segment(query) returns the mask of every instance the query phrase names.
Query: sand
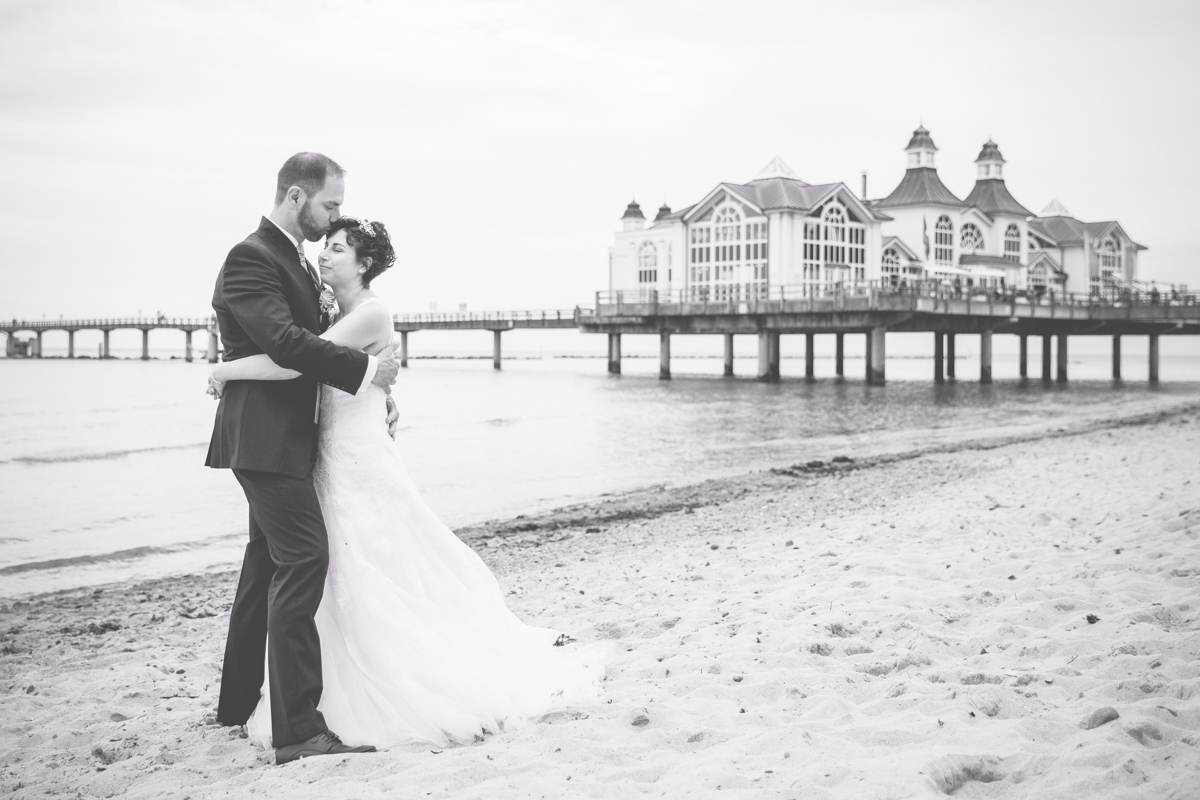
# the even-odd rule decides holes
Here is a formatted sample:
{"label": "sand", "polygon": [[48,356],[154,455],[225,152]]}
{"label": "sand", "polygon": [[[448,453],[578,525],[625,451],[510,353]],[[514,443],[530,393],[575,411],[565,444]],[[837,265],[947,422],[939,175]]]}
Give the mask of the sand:
{"label": "sand", "polygon": [[854,798],[1011,797],[1196,798],[1200,792],[1200,409],[1191,408],[984,442],[957,442],[918,452],[800,465],[677,489],[651,490],[540,516],[460,531],[496,571],[516,613],[590,641],[615,641],[601,702],[462,747],[406,746],[367,756],[310,759],[278,768],[236,730],[212,724],[233,573],[208,574],[42,596],[0,605],[0,791],[22,798],[69,797],[505,798],[616,797]]}

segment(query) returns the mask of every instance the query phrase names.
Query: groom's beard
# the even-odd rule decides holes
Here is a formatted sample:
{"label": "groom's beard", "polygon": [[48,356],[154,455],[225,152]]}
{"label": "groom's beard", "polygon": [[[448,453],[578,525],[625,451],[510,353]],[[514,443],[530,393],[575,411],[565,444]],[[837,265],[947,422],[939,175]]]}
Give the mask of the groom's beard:
{"label": "groom's beard", "polygon": [[306,200],[299,213],[298,222],[302,234],[307,241],[316,242],[328,232],[328,225],[324,228],[318,226],[311,212],[311,200]]}

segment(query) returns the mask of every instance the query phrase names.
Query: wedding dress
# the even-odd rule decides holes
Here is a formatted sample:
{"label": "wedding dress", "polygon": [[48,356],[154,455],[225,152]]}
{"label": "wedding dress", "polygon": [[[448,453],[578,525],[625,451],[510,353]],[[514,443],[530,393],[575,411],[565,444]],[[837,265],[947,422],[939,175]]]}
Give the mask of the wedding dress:
{"label": "wedding dress", "polygon": [[[484,562],[432,513],[413,485],[385,426],[385,394],[374,385],[354,396],[322,386],[319,445],[314,481],[326,524],[330,559],[324,596],[316,616],[322,653],[323,693],[319,706],[330,729],[349,745],[368,744],[385,747],[407,742],[468,742],[481,733],[509,728],[563,706],[597,702],[603,669],[598,651],[576,645],[554,647],[558,632],[525,624],[506,608],[501,587]],[[247,726],[250,738],[269,748],[271,728],[268,681],[264,681],[263,695]]]}

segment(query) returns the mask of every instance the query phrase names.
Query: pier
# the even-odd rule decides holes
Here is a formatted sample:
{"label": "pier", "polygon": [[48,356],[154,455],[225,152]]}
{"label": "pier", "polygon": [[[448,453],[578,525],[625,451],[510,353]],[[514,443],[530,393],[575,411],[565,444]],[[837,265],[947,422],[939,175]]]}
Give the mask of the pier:
{"label": "pier", "polygon": [[394,329],[399,335],[400,343],[398,352],[401,367],[408,367],[408,334],[422,330],[487,330],[493,333],[493,368],[501,370],[502,352],[501,336],[506,331],[517,329],[547,329],[578,328],[577,319],[581,311],[577,308],[572,310],[436,313],[397,315],[393,317]]}
{"label": "pier", "polygon": [[[794,335],[805,336],[805,377],[814,381],[815,343],[818,336],[834,336],[836,376],[845,377],[845,337],[861,335],[865,341],[865,380],[873,385],[886,382],[887,333],[931,333],[933,358],[932,380],[938,384],[955,379],[955,350],[962,336],[979,337],[980,382],[991,383],[993,336],[1008,335],[1019,338],[1019,375],[1029,378],[1030,338],[1040,341],[1040,380],[1067,382],[1069,341],[1074,336],[1107,336],[1112,341],[1112,378],[1121,379],[1121,349],[1124,336],[1147,336],[1149,382],[1159,381],[1159,336],[1200,335],[1200,294],[1123,293],[1114,297],[973,291],[932,282],[898,286],[875,283],[787,286],[751,291],[730,285],[718,300],[685,292],[597,292],[593,309],[409,314],[393,316],[401,367],[408,367],[409,335],[424,330],[491,331],[494,369],[502,368],[502,333],[517,329],[573,329],[608,336],[607,371],[621,374],[622,336],[642,335],[658,337],[660,379],[671,378],[671,337],[685,335],[722,335],[724,344],[724,375],[733,377],[735,336],[756,336],[758,353],[756,379],[779,380],[780,337]],[[109,332],[119,329],[142,330],[142,359],[149,359],[149,331],[166,328],[185,332],[184,357],[193,361],[192,333],[202,330],[208,333],[206,359],[217,362],[220,352],[216,318],[152,318],[0,322],[0,331],[7,334],[7,355],[19,356],[17,333],[34,333],[26,355],[41,358],[43,334],[58,330],[68,334],[68,358],[75,358],[74,333],[80,330],[100,330],[105,334],[100,356],[109,357]]]}
{"label": "pier", "polygon": [[[876,385],[886,381],[886,334],[890,332],[926,332],[932,334],[933,380],[939,383],[954,378],[956,337],[979,336],[980,382],[992,381],[992,339],[996,333],[1020,337],[1020,377],[1028,377],[1028,339],[1032,336],[1042,340],[1042,381],[1067,382],[1068,343],[1071,336],[1112,336],[1114,378],[1119,380],[1121,337],[1139,335],[1149,337],[1149,380],[1158,382],[1160,335],[1200,335],[1200,297],[1194,293],[1167,295],[1127,292],[1109,299],[1093,295],[1015,294],[965,290],[933,282],[899,286],[874,284],[780,287],[741,294],[735,285],[720,300],[692,297],[686,292],[597,292],[595,310],[579,314],[579,327],[583,332],[609,335],[609,371],[619,375],[622,335],[657,335],[660,340],[660,378],[670,378],[670,338],[677,335],[721,334],[724,338],[725,375],[733,374],[733,337],[747,334],[758,338],[758,379],[779,379],[780,336],[804,334],[806,341],[806,379],[814,380],[814,347],[816,335],[836,336],[836,375],[844,377],[844,336],[864,335],[866,348],[865,380]],[[1057,373],[1051,376],[1051,352],[1057,344]]]}
{"label": "pier", "polygon": [[28,321],[23,320],[0,321],[0,331],[6,334],[6,356],[13,357],[18,355],[18,343],[16,337],[18,333],[35,333],[35,338],[30,344],[28,357],[41,358],[43,354],[43,336],[49,332],[66,332],[68,339],[68,358],[75,358],[75,333],[81,330],[99,330],[104,334],[100,352],[100,358],[111,358],[110,334],[113,330],[126,329],[136,329],[142,332],[142,360],[149,360],[149,332],[158,329],[168,329],[179,330],[185,334],[184,355],[186,361],[193,361],[193,333],[202,330],[208,332],[207,355],[209,362],[216,362],[219,343],[216,323],[214,317],[188,318],[172,318],[158,316],[152,317]]}

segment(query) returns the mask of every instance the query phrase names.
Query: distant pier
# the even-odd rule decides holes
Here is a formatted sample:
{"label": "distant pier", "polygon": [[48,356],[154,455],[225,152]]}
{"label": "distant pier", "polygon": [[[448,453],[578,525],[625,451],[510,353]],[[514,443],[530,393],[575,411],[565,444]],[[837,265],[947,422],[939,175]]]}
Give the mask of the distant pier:
{"label": "distant pier", "polygon": [[[742,293],[737,286],[725,287],[719,299],[682,292],[597,292],[593,309],[415,314],[394,316],[393,322],[400,339],[399,360],[407,368],[409,334],[423,330],[487,330],[493,333],[493,367],[502,368],[501,334],[514,329],[574,329],[608,336],[608,371],[621,373],[621,343],[623,335],[646,335],[659,337],[660,378],[671,378],[671,339],[679,335],[723,335],[725,376],[733,376],[733,337],[752,334],[758,341],[757,379],[779,379],[780,339],[787,334],[806,337],[805,377],[814,379],[815,336],[834,335],[836,375],[843,378],[845,335],[865,336],[867,383],[880,384],[886,382],[886,344],[888,332],[924,332],[932,334],[933,380],[938,383],[954,379],[958,336],[979,336],[980,382],[992,381],[992,341],[995,334],[1018,336],[1020,377],[1029,378],[1029,337],[1041,339],[1040,379],[1066,383],[1070,337],[1111,336],[1113,379],[1120,379],[1122,337],[1147,336],[1150,382],[1159,381],[1159,336],[1200,335],[1200,294],[1125,292],[1110,298],[1087,295],[983,292],[930,283],[903,286],[870,284],[789,287],[779,286]],[[10,356],[19,355],[17,333],[35,332],[28,357],[41,356],[43,334],[51,330],[68,332],[68,357],[74,358],[74,332],[91,329],[105,332],[101,356],[109,357],[109,332],[126,327],[143,331],[142,359],[149,359],[149,331],[164,328],[185,332],[185,360],[193,361],[192,334],[200,329],[208,333],[207,359],[214,363],[220,355],[216,318],[155,318],[0,322]]]}
{"label": "distant pier", "polygon": [[[43,354],[43,338],[45,333],[55,331],[66,332],[68,336],[68,358],[76,358],[75,345],[75,333],[81,330],[100,330],[103,334],[100,358],[111,358],[110,334],[113,330],[126,329],[136,329],[142,332],[142,360],[149,360],[149,334],[151,330],[172,329],[185,333],[184,346],[185,361],[193,361],[193,332],[204,331],[208,332],[207,355],[209,362],[215,362],[218,357],[218,333],[215,318],[172,318],[157,316],[149,317],[39,321],[22,320],[0,321],[0,330],[6,334],[6,356],[11,357],[24,357],[41,358]],[[18,333],[35,333],[35,339],[28,343],[28,352],[19,352],[23,344],[16,339]]]}

